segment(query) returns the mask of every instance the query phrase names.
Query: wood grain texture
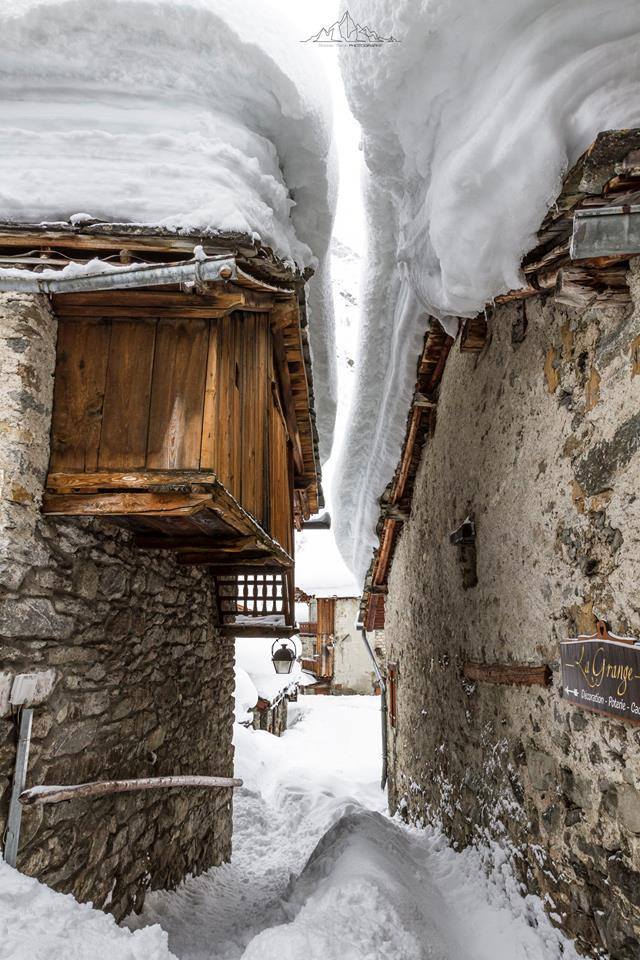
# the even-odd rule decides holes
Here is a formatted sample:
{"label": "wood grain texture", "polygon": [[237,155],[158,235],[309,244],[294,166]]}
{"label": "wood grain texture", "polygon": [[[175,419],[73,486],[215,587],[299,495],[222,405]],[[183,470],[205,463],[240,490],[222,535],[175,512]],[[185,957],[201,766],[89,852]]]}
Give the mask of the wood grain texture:
{"label": "wood grain texture", "polygon": [[207,321],[195,320],[184,321],[163,319],[158,322],[152,385],[146,465],[151,469],[195,469],[199,467],[202,438],[204,392],[208,351],[209,329]]}
{"label": "wood grain texture", "polygon": [[90,322],[73,322],[60,324],[58,332],[56,369],[52,421],[51,470],[93,470],[97,467],[111,327],[108,321],[94,320]]}
{"label": "wood grain texture", "polygon": [[141,468],[145,467],[149,419],[151,388],[156,331],[156,321],[112,321],[98,464],[99,469],[118,468]]}
{"label": "wood grain texture", "polygon": [[466,678],[471,680],[495,684],[534,686],[532,685],[547,686],[551,683],[552,673],[548,665],[544,664],[532,666],[524,664],[517,664],[481,663],[468,661],[464,664],[463,673]]}

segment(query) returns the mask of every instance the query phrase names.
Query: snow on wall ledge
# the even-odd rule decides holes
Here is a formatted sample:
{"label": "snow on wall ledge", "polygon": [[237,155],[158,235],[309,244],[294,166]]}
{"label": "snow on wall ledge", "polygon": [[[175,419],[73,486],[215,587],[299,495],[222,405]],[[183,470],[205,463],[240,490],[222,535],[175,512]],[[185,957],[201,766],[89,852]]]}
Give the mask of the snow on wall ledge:
{"label": "snow on wall ledge", "polygon": [[534,246],[536,230],[559,191],[563,175],[601,130],[637,126],[640,121],[640,7],[635,0],[491,0],[477,5],[458,0],[402,0],[392,5],[380,0],[353,0],[350,8],[354,19],[402,42],[373,48],[341,50],[341,64],[350,106],[363,127],[363,145],[368,171],[368,216],[370,245],[356,395],[337,475],[335,528],[337,541],[356,575],[363,579],[376,541],[377,500],[392,476],[399,456],[420,345],[430,315],[441,318],[453,333],[450,317],[474,316],[496,295],[521,285],[520,264],[524,254]]}
{"label": "snow on wall ledge", "polygon": [[283,258],[317,268],[309,290],[310,325],[319,430],[324,454],[328,452],[335,413],[333,318],[327,259],[335,202],[331,124],[320,64],[302,50],[295,33],[270,6],[251,0],[102,0],[98,8],[93,0],[0,0],[0,30],[3,42],[0,63],[0,219],[33,222],[63,220],[81,212],[107,221],[144,223],[182,231],[237,231],[257,235]]}

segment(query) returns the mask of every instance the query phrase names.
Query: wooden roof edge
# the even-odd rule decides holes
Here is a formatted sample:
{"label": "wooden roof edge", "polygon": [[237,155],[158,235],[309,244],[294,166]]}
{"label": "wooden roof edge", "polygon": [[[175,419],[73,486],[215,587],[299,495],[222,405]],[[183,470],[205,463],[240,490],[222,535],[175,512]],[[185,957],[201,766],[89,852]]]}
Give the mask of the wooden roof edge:
{"label": "wooden roof edge", "polygon": [[413,495],[415,479],[425,438],[432,427],[437,406],[438,391],[448,356],[455,339],[446,332],[436,317],[430,317],[429,326],[425,334],[423,348],[418,359],[415,390],[408,413],[401,453],[394,475],[380,499],[381,508],[376,529],[379,540],[363,588],[360,616],[367,630],[372,630],[381,619],[378,608],[386,588],[402,522],[409,516]]}
{"label": "wooden roof edge", "polygon": [[311,429],[313,465],[315,475],[316,501],[316,513],[325,507],[324,493],[322,487],[322,470],[319,451],[319,438],[316,419],[314,385],[312,363],[308,331],[309,322],[307,314],[306,293],[306,283],[300,283],[299,304],[299,312],[300,320],[299,324],[306,379],[310,428]]}
{"label": "wooden roof edge", "polygon": [[313,272],[310,268],[299,268],[276,254],[272,248],[249,234],[241,232],[208,230],[198,231],[171,230],[165,227],[121,222],[94,221],[75,224],[67,221],[36,223],[0,220],[0,249],[41,244],[87,252],[101,250],[117,252],[124,247],[132,253],[166,254],[176,257],[192,256],[194,247],[201,246],[212,253],[228,253],[236,257],[241,268],[261,279],[277,284],[307,279]]}

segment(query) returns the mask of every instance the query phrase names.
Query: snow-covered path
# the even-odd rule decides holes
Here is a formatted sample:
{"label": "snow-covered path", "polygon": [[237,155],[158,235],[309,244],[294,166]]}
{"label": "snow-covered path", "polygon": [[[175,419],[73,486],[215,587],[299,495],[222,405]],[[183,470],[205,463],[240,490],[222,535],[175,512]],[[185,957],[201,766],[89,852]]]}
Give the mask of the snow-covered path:
{"label": "snow-covered path", "polygon": [[436,832],[412,830],[384,815],[385,799],[379,788],[379,700],[372,697],[307,697],[291,707],[291,727],[281,739],[239,727],[236,731],[236,769],[246,784],[235,796],[233,862],[183,884],[177,892],[150,894],[143,916],[131,920],[132,929],[156,922],[168,932],[170,949],[181,960],[443,960],[578,960],[573,947],[551,926],[536,898],[522,898],[506,864],[487,879],[479,854],[471,850],[457,855]]}

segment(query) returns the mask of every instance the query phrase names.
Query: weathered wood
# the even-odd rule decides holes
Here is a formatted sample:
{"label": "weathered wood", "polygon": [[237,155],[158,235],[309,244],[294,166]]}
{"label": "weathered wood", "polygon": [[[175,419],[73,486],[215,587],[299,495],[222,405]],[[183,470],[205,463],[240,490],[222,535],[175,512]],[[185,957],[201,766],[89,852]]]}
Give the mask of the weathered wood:
{"label": "weathered wood", "polygon": [[69,800],[94,798],[123,793],[160,789],[189,787],[215,789],[240,787],[244,783],[241,779],[224,777],[189,775],[174,775],[162,777],[120,780],[96,781],[80,784],[60,786],[36,786],[23,791],[18,800],[26,806],[53,804]]}
{"label": "weathered wood", "polygon": [[413,406],[425,409],[434,409],[437,405],[435,400],[418,391],[416,391],[413,397],[412,404]]}
{"label": "weathered wood", "polygon": [[211,320],[209,327],[203,410],[203,420],[200,456],[200,469],[215,469],[216,452],[219,432],[218,413],[220,382],[219,360],[220,352],[220,340],[219,325],[215,320]]}
{"label": "weathered wood", "polygon": [[547,686],[551,683],[552,675],[550,667],[546,664],[532,666],[524,664],[515,664],[483,663],[468,661],[463,665],[463,673],[466,678],[471,680],[501,685]]}
{"label": "weathered wood", "polygon": [[410,511],[402,508],[396,505],[390,505],[383,509],[383,516],[387,519],[392,519],[398,522],[407,522],[410,518]]}
{"label": "weathered wood", "polygon": [[631,302],[631,297],[627,282],[627,271],[612,267],[608,269],[588,268],[576,266],[567,266],[558,271],[555,284],[554,295],[556,302],[579,309],[584,309],[593,305],[607,306],[615,303],[622,304]]}
{"label": "weathered wood", "polygon": [[483,349],[487,342],[488,330],[487,322],[484,316],[466,319],[463,325],[460,338],[460,352],[479,352]]}
{"label": "weathered wood", "polygon": [[190,514],[202,508],[212,500],[209,493],[153,492],[117,493],[69,494],[45,494],[42,507],[44,515],[75,516],[111,516],[145,515],[156,516]]}
{"label": "weathered wood", "polygon": [[51,468],[56,469],[95,469],[98,461],[111,326],[107,321],[60,324],[58,332],[56,371],[53,407],[51,453]]}
{"label": "weathered wood", "polygon": [[145,468],[147,440],[149,423],[150,401],[156,330],[156,322],[138,321],[112,323],[98,462],[99,469],[118,468]]}
{"label": "weathered wood", "polygon": [[180,487],[187,485],[218,485],[218,477],[214,472],[193,470],[185,471],[181,470],[171,471],[162,470],[154,471],[149,470],[125,472],[114,470],[91,472],[50,472],[47,478],[46,487],[50,492],[67,492],[73,490],[93,491],[131,488]]}
{"label": "weathered wood", "polygon": [[216,553],[226,554],[239,553],[251,548],[267,550],[267,547],[251,535],[231,538],[207,538],[200,536],[159,536],[139,534],[135,536],[135,547],[150,550],[179,550],[193,552],[210,552],[214,549]]}
{"label": "weathered wood", "polygon": [[199,467],[202,438],[203,405],[209,333],[207,321],[198,320],[180,321],[163,319],[158,322],[153,372],[146,465],[151,469],[194,469]]}
{"label": "weathered wood", "polygon": [[299,310],[297,301],[294,297],[287,300],[276,302],[272,308],[270,318],[272,326],[274,330],[282,330],[288,326],[297,327],[299,323]]}
{"label": "weathered wood", "polygon": [[288,638],[295,635],[297,631],[296,627],[283,625],[279,626],[271,626],[259,623],[252,624],[244,622],[240,624],[225,624],[220,628],[222,633],[227,636],[238,637],[247,637],[259,639],[271,639]]}
{"label": "weathered wood", "polygon": [[276,367],[282,394],[282,403],[289,436],[293,445],[293,453],[295,469],[300,475],[304,475],[304,461],[294,399],[292,389],[290,375],[285,352],[283,337],[281,331],[274,331],[273,338],[274,354],[276,362]]}

